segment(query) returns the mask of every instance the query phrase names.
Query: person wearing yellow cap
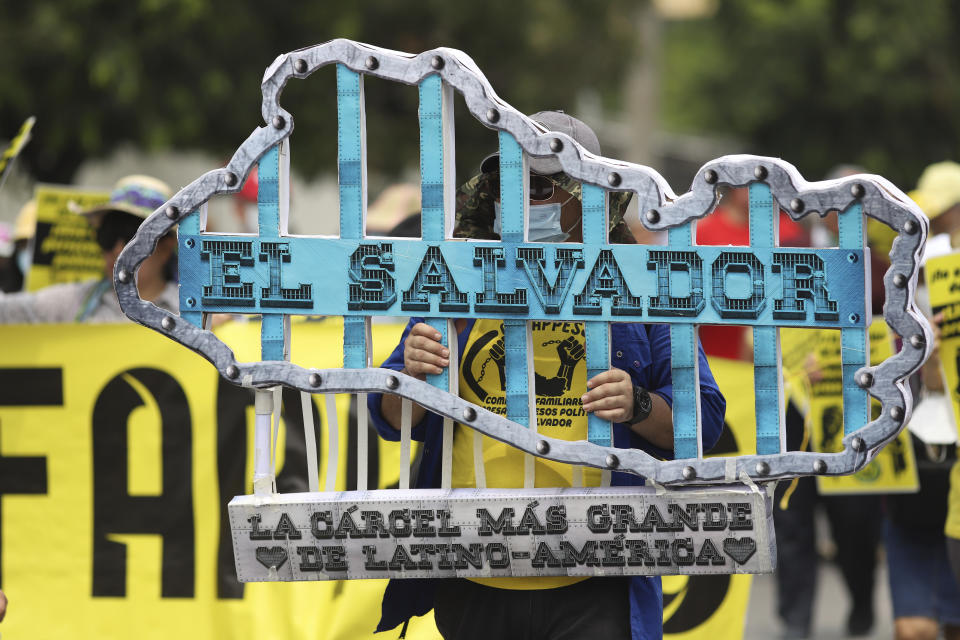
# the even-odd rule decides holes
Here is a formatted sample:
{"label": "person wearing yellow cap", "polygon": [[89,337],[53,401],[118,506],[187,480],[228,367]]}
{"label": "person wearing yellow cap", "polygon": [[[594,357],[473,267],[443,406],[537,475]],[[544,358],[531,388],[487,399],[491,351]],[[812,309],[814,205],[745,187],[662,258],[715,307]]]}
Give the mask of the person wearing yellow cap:
{"label": "person wearing yellow cap", "polygon": [[[37,291],[0,296],[0,323],[62,323],[73,322],[100,323],[125,321],[126,317],[121,310],[112,283],[112,274],[115,262],[125,245],[133,238],[141,222],[169,199],[172,190],[163,182],[150,176],[132,175],[119,180],[112,191],[108,202],[95,208],[78,213],[88,218],[96,230],[96,239],[103,253],[105,264],[103,277],[98,280],[53,285]],[[159,241],[153,254],[142,263],[137,275],[137,283],[141,298],[173,311],[177,311],[179,299],[178,289],[169,276],[167,266],[176,249],[176,237],[169,234]]]}

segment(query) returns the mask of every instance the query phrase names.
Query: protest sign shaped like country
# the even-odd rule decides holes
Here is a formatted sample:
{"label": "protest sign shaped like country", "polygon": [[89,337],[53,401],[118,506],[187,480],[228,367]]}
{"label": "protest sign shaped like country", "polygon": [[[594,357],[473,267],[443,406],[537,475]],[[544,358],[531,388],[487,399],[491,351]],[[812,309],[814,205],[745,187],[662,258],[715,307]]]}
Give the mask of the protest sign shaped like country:
{"label": "protest sign shaped like country", "polygon": [[928,288],[930,304],[933,314],[941,314],[939,356],[944,384],[944,390],[950,400],[954,430],[960,422],[960,251],[931,258],[925,264],[925,276]]}
{"label": "protest sign shaped like country", "polygon": [[33,241],[32,263],[26,279],[26,289],[33,291],[55,284],[86,280],[104,277],[104,260],[93,228],[85,217],[76,213],[107,202],[110,193],[57,185],[40,185],[36,188],[37,214],[36,232]]}
{"label": "protest sign shaped like country", "polygon": [[[844,432],[844,391],[842,381],[842,343],[840,332],[827,330],[788,330],[785,339],[791,346],[791,358],[789,372],[794,383],[803,387],[791,397],[807,399],[806,420],[812,451],[831,452],[839,450]],[[909,432],[904,430],[858,473],[846,476],[817,476],[817,487],[820,494],[895,493],[912,493],[920,490],[913,447]],[[869,327],[870,364],[876,364],[893,355],[893,340],[886,322],[881,318],[876,318]],[[871,415],[875,417],[880,411],[880,404],[874,399],[871,403]]]}

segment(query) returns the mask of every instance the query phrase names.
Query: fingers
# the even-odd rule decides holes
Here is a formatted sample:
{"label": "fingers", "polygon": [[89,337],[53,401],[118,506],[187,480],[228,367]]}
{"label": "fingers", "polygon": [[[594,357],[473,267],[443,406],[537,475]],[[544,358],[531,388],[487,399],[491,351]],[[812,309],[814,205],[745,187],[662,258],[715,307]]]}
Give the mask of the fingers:
{"label": "fingers", "polygon": [[587,388],[591,389],[607,383],[618,382],[625,382],[630,380],[629,375],[626,371],[616,368],[612,368],[609,370],[599,374],[587,381]]}
{"label": "fingers", "polygon": [[440,374],[444,368],[449,365],[449,350],[440,343],[441,333],[424,323],[417,323],[411,329],[404,343],[404,366],[408,373],[415,376],[423,376],[429,374]]}

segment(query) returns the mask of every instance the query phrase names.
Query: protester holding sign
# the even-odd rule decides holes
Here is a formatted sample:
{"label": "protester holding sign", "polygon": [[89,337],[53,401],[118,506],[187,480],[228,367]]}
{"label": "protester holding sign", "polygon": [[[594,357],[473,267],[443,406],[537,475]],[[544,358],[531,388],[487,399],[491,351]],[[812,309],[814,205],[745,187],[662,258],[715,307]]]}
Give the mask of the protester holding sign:
{"label": "protester holding sign", "polygon": [[[170,197],[171,191],[165,183],[147,176],[135,175],[122,178],[115,186],[107,203],[89,210],[78,212],[87,217],[96,229],[97,241],[103,253],[105,263],[103,277],[98,280],[53,285],[34,292],[0,296],[0,323],[122,322],[126,320],[118,301],[111,281],[114,263],[126,244],[135,234],[141,222]],[[176,238],[170,233],[159,241],[156,251],[143,262],[138,273],[137,282],[141,297],[169,310],[178,310],[179,296],[176,284],[170,281],[167,265],[176,248]]]}
{"label": "protester holding sign", "polygon": [[[446,638],[513,637],[530,632],[553,638],[562,629],[566,637],[629,637],[643,630],[657,638],[663,632],[660,579],[648,577],[589,579],[583,577],[451,579],[439,590],[433,580],[392,581],[386,591],[379,630],[386,630],[433,608],[438,628]],[[534,322],[532,327],[539,433],[567,440],[586,440],[588,412],[614,422],[614,447],[641,448],[659,457],[671,457],[673,444],[669,329],[664,325],[618,324],[611,326],[612,369],[586,380],[582,322]],[[504,331],[499,319],[458,320],[460,396],[497,413],[505,414]],[[528,234],[530,242],[582,242],[581,185],[562,173],[556,160],[532,158]],[[474,469],[474,431],[458,423],[453,440],[453,487],[520,487],[524,485],[524,453],[484,436],[481,440],[485,477],[478,483]],[[499,159],[494,155],[483,162],[480,174],[459,188],[456,235],[469,238],[499,238]],[[440,372],[449,365],[450,352],[440,343],[440,335],[420,318],[411,318],[397,348],[383,365],[420,378]],[[425,441],[417,487],[439,487],[442,419],[414,405],[414,437]],[[722,428],[725,402],[699,349],[704,451],[716,443]],[[536,486],[599,486],[601,473],[595,469],[579,469],[537,458],[535,462]],[[531,116],[548,129],[568,134],[590,152],[601,153],[595,134],[584,123],[561,112],[542,112]],[[370,395],[368,408],[381,436],[394,441],[399,437],[401,398],[392,395]],[[610,242],[634,243],[622,219],[630,194],[613,192],[610,196]],[[613,485],[642,484],[641,477],[614,472]]]}

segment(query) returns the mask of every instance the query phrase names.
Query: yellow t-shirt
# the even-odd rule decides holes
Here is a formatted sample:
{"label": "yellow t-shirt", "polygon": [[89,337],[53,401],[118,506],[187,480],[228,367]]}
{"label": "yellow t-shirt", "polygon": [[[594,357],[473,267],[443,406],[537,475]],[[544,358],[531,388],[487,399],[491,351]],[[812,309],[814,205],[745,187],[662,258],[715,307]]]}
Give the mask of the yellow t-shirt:
{"label": "yellow t-shirt", "polygon": [[[586,365],[584,357],[584,328],[582,322],[532,322],[538,434],[565,440],[587,440],[587,417],[579,399],[586,390]],[[481,318],[475,324],[466,342],[460,364],[459,396],[500,415],[506,415],[504,365],[504,345],[502,321]],[[482,435],[482,446],[486,485],[490,488],[522,488],[524,483],[525,455],[521,450]],[[458,423],[454,431],[452,483],[454,487],[475,487],[474,460],[475,430]],[[489,586],[510,589],[548,589],[572,584],[587,578],[562,576],[522,578],[470,578],[476,582]],[[573,487],[573,473],[580,472],[571,465],[535,458],[535,487]],[[600,486],[600,469],[587,467],[582,469],[583,486]]]}

